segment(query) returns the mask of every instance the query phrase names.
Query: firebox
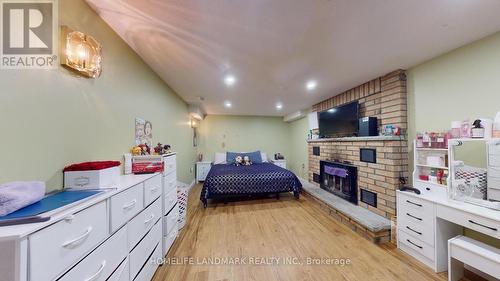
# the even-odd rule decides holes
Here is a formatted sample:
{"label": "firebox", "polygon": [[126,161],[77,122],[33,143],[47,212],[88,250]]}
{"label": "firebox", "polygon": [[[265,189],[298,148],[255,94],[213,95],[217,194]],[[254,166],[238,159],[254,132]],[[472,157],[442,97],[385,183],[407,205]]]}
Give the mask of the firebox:
{"label": "firebox", "polygon": [[357,205],[358,201],[357,194],[357,167],[352,165],[338,162],[326,161],[320,161],[320,187],[325,190],[334,194],[352,203]]}

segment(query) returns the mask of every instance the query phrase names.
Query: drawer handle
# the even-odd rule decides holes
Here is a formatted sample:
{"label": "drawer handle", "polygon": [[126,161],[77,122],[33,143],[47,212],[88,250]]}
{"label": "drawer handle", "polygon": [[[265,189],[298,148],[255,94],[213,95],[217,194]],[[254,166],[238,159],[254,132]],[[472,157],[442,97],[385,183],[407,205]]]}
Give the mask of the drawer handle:
{"label": "drawer handle", "polygon": [[130,209],[134,207],[136,205],[137,201],[135,198],[134,200],[133,200],[129,203],[123,206],[123,209],[126,210]]}
{"label": "drawer handle", "polygon": [[106,265],[106,261],[104,260],[101,264],[100,268],[98,270],[95,274],[90,277],[84,280],[87,281],[92,281],[97,279],[102,272]]}
{"label": "drawer handle", "polygon": [[471,223],[482,227],[489,229],[493,231],[498,231],[498,229],[496,228],[490,227],[480,223],[478,223],[472,220],[468,220],[470,224]]}
{"label": "drawer handle", "polygon": [[89,236],[92,230],[92,227],[88,227],[84,234],[76,238],[62,244],[62,247],[71,247],[79,243],[83,240]]}
{"label": "drawer handle", "polygon": [[409,200],[406,200],[406,202],[414,205],[420,207],[422,207],[422,205],[417,203],[415,203]]}
{"label": "drawer handle", "polygon": [[422,232],[419,232],[413,229],[408,226],[406,226],[407,229],[414,232],[415,233],[420,234],[418,235],[422,235]]}
{"label": "drawer handle", "polygon": [[423,247],[421,246],[416,244],[408,239],[406,239],[406,241],[415,246],[419,248],[419,249],[423,249]]}
{"label": "drawer handle", "polygon": [[422,221],[422,218],[419,218],[408,213],[406,213],[406,215],[412,218],[417,219],[417,220]]}
{"label": "drawer handle", "polygon": [[152,213],[150,217],[151,218],[149,218],[143,222],[146,224],[147,224],[152,221],[155,215]]}

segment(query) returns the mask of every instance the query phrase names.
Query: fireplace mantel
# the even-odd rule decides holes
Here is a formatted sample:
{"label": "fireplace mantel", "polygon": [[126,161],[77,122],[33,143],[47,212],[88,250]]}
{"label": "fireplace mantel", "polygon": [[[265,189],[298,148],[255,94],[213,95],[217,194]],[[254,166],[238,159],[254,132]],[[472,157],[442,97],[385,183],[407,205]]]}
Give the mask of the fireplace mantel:
{"label": "fireplace mantel", "polygon": [[331,138],[327,138],[315,139],[307,140],[308,143],[329,142],[344,142],[365,141],[405,141],[407,137],[403,136],[371,136],[369,137],[351,137]]}

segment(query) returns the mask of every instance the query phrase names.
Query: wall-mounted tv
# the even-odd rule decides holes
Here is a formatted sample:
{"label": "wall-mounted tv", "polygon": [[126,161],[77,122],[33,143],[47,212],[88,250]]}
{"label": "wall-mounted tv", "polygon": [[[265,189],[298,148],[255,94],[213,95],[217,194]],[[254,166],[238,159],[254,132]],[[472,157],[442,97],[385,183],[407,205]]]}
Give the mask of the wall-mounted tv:
{"label": "wall-mounted tv", "polygon": [[359,117],[359,104],[358,101],[346,104],[333,108],[318,113],[319,132],[320,138],[350,137],[358,135]]}

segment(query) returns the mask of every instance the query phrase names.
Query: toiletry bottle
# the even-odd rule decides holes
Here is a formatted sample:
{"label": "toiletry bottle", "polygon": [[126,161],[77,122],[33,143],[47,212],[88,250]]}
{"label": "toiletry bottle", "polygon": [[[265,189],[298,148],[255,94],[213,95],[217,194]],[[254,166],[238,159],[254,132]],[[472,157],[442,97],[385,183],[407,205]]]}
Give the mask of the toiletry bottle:
{"label": "toiletry bottle", "polygon": [[493,129],[492,137],[495,138],[500,138],[500,110],[496,115],[495,120],[494,118]]}

